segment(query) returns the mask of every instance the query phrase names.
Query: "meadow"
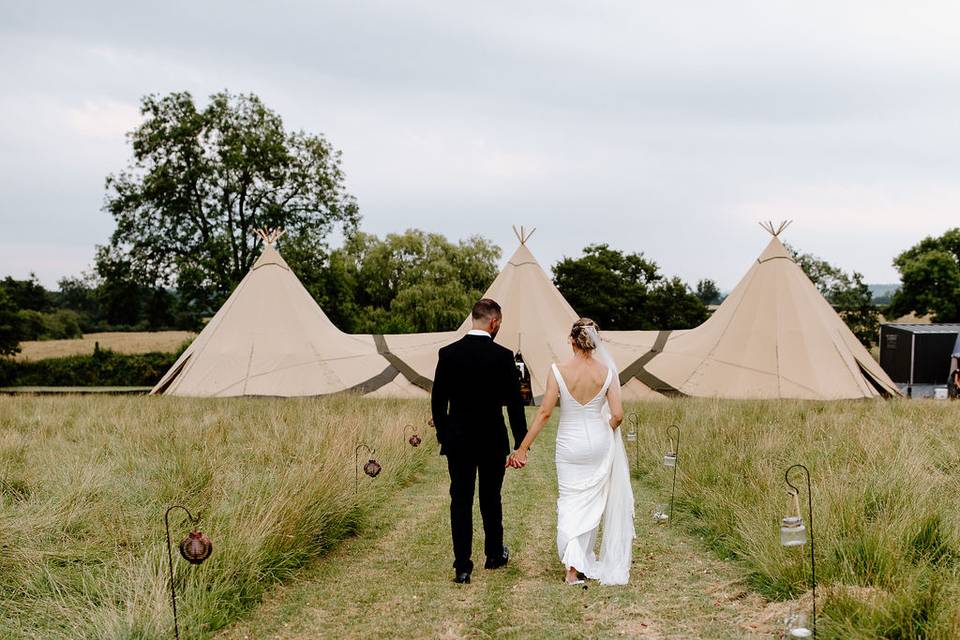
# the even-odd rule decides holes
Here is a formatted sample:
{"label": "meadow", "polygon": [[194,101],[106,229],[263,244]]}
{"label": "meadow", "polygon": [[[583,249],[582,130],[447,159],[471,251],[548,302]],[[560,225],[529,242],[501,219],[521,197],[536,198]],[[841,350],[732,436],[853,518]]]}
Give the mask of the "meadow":
{"label": "meadow", "polygon": [[[790,511],[783,471],[792,463],[805,463],[812,476],[819,608],[821,612],[819,638],[960,638],[960,443],[960,405],[934,401],[770,402],[690,400],[634,406],[641,420],[638,475],[667,496],[670,476],[659,466],[668,443],[665,427],[674,423],[682,428],[676,524],[703,537],[720,556],[744,565],[750,587],[774,601],[798,598],[809,608],[809,564],[805,570],[800,551],[779,546],[778,521]],[[790,475],[802,487],[803,474]]]}
{"label": "meadow", "polygon": [[[175,557],[183,638],[205,638],[241,619],[279,634],[301,624],[294,637],[316,637],[318,625],[338,625],[345,637],[361,637],[376,628],[387,638],[445,629],[444,613],[416,602],[448,601],[476,619],[459,635],[477,638],[509,622],[528,636],[532,612],[509,596],[516,587],[537,603],[538,627],[572,637],[579,625],[665,637],[746,637],[743,630],[775,625],[781,610],[811,602],[803,552],[779,546],[778,524],[789,509],[782,472],[793,462],[805,463],[812,472],[821,638],[948,638],[960,636],[960,439],[957,404],[931,401],[781,402],[689,400],[643,403],[628,407],[640,420],[639,437],[627,447],[640,484],[636,511],[645,532],[637,542],[635,591],[590,590],[598,604],[570,606],[570,592],[554,583],[552,454],[538,450],[532,476],[509,476],[507,504],[525,514],[508,527],[519,565],[491,579],[479,574],[473,591],[489,608],[450,588],[445,521],[445,473],[428,430],[418,450],[405,443],[403,424],[425,425],[428,403],[364,398],[191,400],[186,398],[74,397],[57,398],[0,397],[0,620],[9,621],[0,634],[3,638],[169,638],[171,625],[162,515],[168,504],[180,503],[202,513],[201,527],[214,541],[214,556],[198,568]],[[751,591],[775,604],[737,612],[737,599],[724,601],[735,626],[722,633],[708,627],[716,593],[687,572],[684,563],[725,561]],[[258,615],[258,605],[280,582],[296,582],[308,566],[328,576],[313,586],[314,616],[278,604],[291,618]],[[649,526],[654,502],[666,499],[670,478],[661,465],[669,423],[682,427],[677,509],[670,530]],[[391,543],[376,543],[367,556],[340,558],[366,578],[324,573],[324,558],[346,538],[365,539],[372,519]],[[360,476],[360,493],[354,496],[354,445],[360,440],[375,446],[384,471],[376,480]],[[357,601],[373,608],[409,608],[417,621],[394,629],[381,618],[357,613]],[[403,526],[371,516],[387,507],[406,514]],[[174,514],[175,539],[184,536],[186,524]],[[408,563],[415,579],[395,581]],[[402,551],[399,558],[385,558],[381,546]]]}
{"label": "meadow", "polygon": [[166,353],[176,353],[195,337],[195,333],[187,331],[160,331],[156,332],[108,332],[84,334],[82,338],[72,339],[25,341],[20,343],[21,351],[13,357],[19,361],[35,361],[50,358],[58,358],[70,356],[92,354],[97,344],[102,349],[107,349],[121,354]]}
{"label": "meadow", "polygon": [[[201,529],[213,539],[212,558],[197,568],[174,556],[182,638],[206,637],[256,604],[266,590],[363,528],[368,512],[399,486],[409,482],[434,449],[430,436],[418,450],[407,444],[403,433],[406,422],[423,429],[427,418],[425,403],[354,398],[193,400],[176,398],[80,397],[59,398],[0,397],[0,638],[80,638],[101,639],[173,637],[163,518],[167,505],[182,504],[202,516]],[[354,493],[354,446],[360,441],[375,447],[383,472],[373,480],[361,474],[360,492]],[[188,529],[179,511],[170,516],[175,545]]]}

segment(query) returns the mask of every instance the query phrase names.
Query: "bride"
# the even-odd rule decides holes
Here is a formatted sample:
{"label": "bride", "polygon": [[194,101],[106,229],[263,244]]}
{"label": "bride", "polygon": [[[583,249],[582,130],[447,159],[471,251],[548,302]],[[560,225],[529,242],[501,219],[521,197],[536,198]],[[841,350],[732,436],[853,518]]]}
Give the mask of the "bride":
{"label": "bride", "polygon": [[[528,450],[550,417],[558,399],[561,407],[556,446],[556,461],[559,489],[557,539],[558,552],[566,570],[565,582],[570,585],[583,584],[583,576],[598,580],[603,584],[624,584],[628,583],[634,535],[633,516],[633,498],[627,456],[618,427],[624,418],[616,366],[602,345],[595,321],[582,317],[573,325],[570,335],[574,358],[560,364],[552,364],[542,404],[524,440],[508,460],[507,466],[522,468],[527,462]],[[603,530],[599,559],[594,550],[602,519]]]}

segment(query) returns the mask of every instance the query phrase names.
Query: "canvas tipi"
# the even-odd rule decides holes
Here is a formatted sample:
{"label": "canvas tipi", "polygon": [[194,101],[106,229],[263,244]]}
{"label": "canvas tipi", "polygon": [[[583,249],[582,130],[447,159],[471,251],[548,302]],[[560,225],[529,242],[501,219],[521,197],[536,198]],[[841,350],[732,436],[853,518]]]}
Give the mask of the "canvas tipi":
{"label": "canvas tipi", "polygon": [[372,336],[352,336],[338,330],[315,302],[273,246],[280,233],[263,231],[264,248],[260,257],[213,318],[153,389],[152,394],[212,397],[237,396],[316,396],[351,390],[363,393],[405,397],[426,395],[424,390],[412,384],[381,354]]}
{"label": "canvas tipi", "polygon": [[734,290],[706,322],[693,330],[672,332],[618,332],[608,337],[616,346],[619,365],[663,393],[694,396],[734,398],[794,398],[826,400],[900,395],[896,386],[840,318],[778,239],[788,222],[778,226],[764,225],[772,237],[766,248]]}

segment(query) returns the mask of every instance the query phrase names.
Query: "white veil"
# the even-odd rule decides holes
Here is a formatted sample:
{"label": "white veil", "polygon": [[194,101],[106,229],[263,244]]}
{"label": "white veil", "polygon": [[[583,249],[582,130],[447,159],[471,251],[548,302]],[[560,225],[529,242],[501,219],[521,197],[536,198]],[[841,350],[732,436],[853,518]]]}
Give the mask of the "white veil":
{"label": "white veil", "polygon": [[[611,466],[609,492],[603,518],[603,532],[596,578],[604,584],[624,584],[628,582],[632,555],[632,547],[635,536],[634,519],[634,501],[630,476],[629,463],[622,437],[622,429],[615,430],[614,441],[613,461]],[[592,355],[612,371],[611,388],[614,384],[620,390],[619,373],[615,362],[604,346],[595,326],[584,327],[596,346]],[[609,403],[605,401],[602,411],[603,418],[609,422],[611,415]]]}

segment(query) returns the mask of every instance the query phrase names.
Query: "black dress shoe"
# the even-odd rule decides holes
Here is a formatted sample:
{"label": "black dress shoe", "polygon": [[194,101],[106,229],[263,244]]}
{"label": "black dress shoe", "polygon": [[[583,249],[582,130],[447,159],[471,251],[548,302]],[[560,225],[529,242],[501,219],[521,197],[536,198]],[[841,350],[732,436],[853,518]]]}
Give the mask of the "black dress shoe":
{"label": "black dress shoe", "polygon": [[469,584],[471,581],[471,574],[468,572],[458,572],[454,578],[454,582],[458,584]]}
{"label": "black dress shoe", "polygon": [[496,569],[505,566],[509,559],[509,548],[504,544],[501,556],[495,557],[487,557],[484,566],[485,569]]}

